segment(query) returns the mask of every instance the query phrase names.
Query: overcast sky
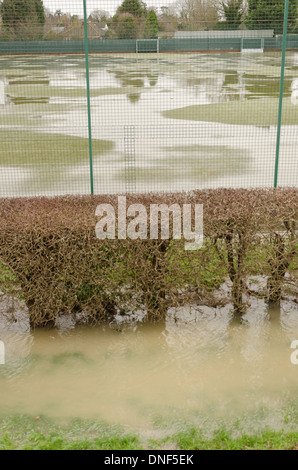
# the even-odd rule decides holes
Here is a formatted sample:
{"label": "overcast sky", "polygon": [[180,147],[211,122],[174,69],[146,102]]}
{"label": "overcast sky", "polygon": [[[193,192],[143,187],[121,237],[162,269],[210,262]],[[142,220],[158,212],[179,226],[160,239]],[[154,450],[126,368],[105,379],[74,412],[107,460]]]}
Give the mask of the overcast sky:
{"label": "overcast sky", "polygon": [[[67,12],[78,15],[83,16],[83,0],[43,0],[44,6],[54,12],[60,8],[63,12]],[[96,9],[104,10],[108,11],[112,14],[114,14],[117,8],[122,2],[122,0],[86,0],[87,4],[87,14]],[[146,6],[154,6],[159,7],[173,2],[173,0],[145,0]]]}

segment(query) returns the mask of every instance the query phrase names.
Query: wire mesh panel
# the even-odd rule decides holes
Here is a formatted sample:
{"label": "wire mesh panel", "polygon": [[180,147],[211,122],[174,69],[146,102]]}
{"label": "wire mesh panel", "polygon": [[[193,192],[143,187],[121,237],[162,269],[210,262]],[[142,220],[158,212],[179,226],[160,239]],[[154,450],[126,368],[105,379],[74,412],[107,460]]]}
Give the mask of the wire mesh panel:
{"label": "wire mesh panel", "polygon": [[[90,162],[95,192],[169,191],[200,188],[273,186],[276,167],[276,144],[279,133],[278,185],[296,186],[298,179],[298,89],[297,76],[298,52],[297,1],[289,0],[288,11],[287,38],[283,36],[285,0],[213,0],[181,0],[175,3],[156,0],[147,3],[137,0],[102,1],[86,0],[86,18],[84,18],[83,0],[3,0],[1,4],[0,51],[0,197],[71,194],[89,194],[91,186]],[[279,129],[280,93],[283,38],[287,47],[284,73],[281,124]],[[85,40],[85,32],[88,36],[90,101],[88,122]],[[243,50],[254,54],[242,54]]]}
{"label": "wire mesh panel", "polygon": [[[84,69],[84,56],[6,56],[0,58],[2,93],[0,137],[1,141],[0,151],[1,175],[0,196],[46,195],[72,193],[89,193],[90,189],[88,157],[88,132],[86,98],[86,87]],[[104,153],[110,144],[104,141],[99,141],[94,144],[99,153]]]}
{"label": "wire mesh panel", "polygon": [[136,186],[136,176],[135,172],[136,168],[135,153],[136,152],[135,147],[136,141],[135,130],[135,126],[124,126],[124,142],[125,164],[125,172],[124,176],[125,184],[125,192],[135,192]]}

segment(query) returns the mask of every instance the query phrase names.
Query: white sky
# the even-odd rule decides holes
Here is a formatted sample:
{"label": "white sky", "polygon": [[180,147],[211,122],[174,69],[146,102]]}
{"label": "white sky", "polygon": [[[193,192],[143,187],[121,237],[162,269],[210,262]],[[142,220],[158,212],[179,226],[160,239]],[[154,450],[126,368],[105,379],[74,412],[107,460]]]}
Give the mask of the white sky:
{"label": "white sky", "polygon": [[[78,15],[83,16],[83,0],[43,0],[44,6],[54,12],[59,9],[66,13],[67,12]],[[122,0],[87,0],[87,14],[96,9],[109,11],[112,14],[114,14],[117,8],[122,2]],[[173,0],[144,0],[148,7],[153,6],[159,7],[173,2]]]}

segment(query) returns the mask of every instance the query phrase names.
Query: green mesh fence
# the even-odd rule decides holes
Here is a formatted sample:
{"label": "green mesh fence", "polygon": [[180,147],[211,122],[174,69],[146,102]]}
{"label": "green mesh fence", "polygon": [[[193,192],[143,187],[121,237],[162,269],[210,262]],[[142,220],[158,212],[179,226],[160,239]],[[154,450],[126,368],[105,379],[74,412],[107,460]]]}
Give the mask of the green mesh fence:
{"label": "green mesh fence", "polygon": [[[1,174],[0,197],[46,195],[190,190],[203,188],[297,186],[298,176],[298,32],[296,0],[244,1],[232,0],[218,1],[188,0],[172,3],[155,0],[147,4],[138,0],[102,1],[86,0],[86,18],[84,18],[84,0],[3,0],[1,4],[0,51],[0,156]],[[88,75],[86,71],[86,50],[88,54]],[[284,30],[285,6],[287,6],[286,25]],[[85,33],[88,38],[88,49],[85,40]]]}
{"label": "green mesh fence", "polygon": [[[158,52],[185,52],[190,51],[194,52],[231,51],[238,52],[242,50],[243,38],[225,38],[227,37],[209,38],[178,38],[168,39],[158,39]],[[80,40],[74,40],[66,41],[0,41],[0,54],[53,54],[84,53],[84,41]],[[115,40],[97,39],[89,39],[89,52],[94,53],[116,52],[120,53],[139,52],[157,52],[156,40],[128,39]],[[272,38],[263,37],[259,39],[251,38],[245,38],[244,45],[250,42],[258,46],[262,39],[264,49],[268,51],[280,51],[282,48],[282,35]],[[294,35],[287,36],[287,49],[293,51],[298,50],[298,35]]]}

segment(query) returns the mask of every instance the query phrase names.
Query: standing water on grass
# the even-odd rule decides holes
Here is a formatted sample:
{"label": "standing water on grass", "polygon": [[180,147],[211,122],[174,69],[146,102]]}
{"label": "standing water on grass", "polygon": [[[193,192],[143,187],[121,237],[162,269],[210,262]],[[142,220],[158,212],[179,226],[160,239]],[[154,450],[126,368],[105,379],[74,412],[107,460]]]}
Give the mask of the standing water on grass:
{"label": "standing water on grass", "polygon": [[247,431],[257,431],[267,426],[276,430],[290,426],[297,426],[298,412],[297,406],[298,366],[291,363],[291,342],[298,338],[298,309],[294,302],[283,302],[280,314],[273,310],[269,311],[263,302],[257,300],[247,313],[241,323],[233,321],[230,306],[218,309],[202,308],[200,312],[183,308],[169,311],[168,321],[156,325],[138,322],[128,324],[120,320],[109,325],[94,327],[74,326],[71,321],[62,322],[59,329],[30,331],[26,318],[16,316],[15,321],[8,320],[5,311],[0,318],[0,339],[5,343],[6,363],[0,367],[0,414],[27,414],[33,417],[42,415],[57,419],[81,418],[102,420],[111,424],[122,424],[133,430],[148,432],[153,429],[176,431],[188,424],[210,430],[221,424],[228,426],[236,422]]}
{"label": "standing water on grass", "polygon": [[[90,55],[90,91],[93,146],[94,193],[114,193],[128,191],[175,191],[221,187],[273,187],[274,178],[281,57],[281,53],[248,54],[232,53],[192,54],[136,54]],[[84,55],[39,56],[0,57],[0,196],[30,196],[90,193],[90,181],[86,84]],[[298,53],[288,52],[286,60],[279,173],[279,186],[295,186],[298,179],[298,163],[297,159],[298,135],[297,73]]]}

